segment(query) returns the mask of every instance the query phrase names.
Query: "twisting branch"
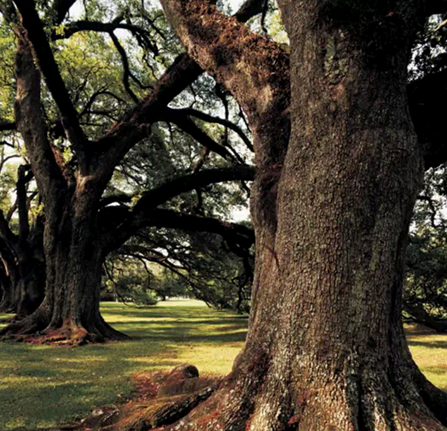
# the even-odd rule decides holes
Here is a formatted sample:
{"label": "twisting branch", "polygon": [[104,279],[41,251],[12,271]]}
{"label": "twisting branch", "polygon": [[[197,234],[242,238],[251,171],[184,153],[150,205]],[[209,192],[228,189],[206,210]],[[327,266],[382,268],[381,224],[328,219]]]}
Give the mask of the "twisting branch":
{"label": "twisting branch", "polygon": [[93,93],[87,102],[82,110],[79,115],[80,118],[84,116],[85,114],[89,113],[92,106],[95,102],[98,97],[103,95],[111,97],[121,104],[125,104],[126,102],[118,96],[111,92],[103,88],[103,89],[97,91]]}
{"label": "twisting branch", "polygon": [[165,121],[174,123],[182,130],[193,138],[202,145],[227,160],[234,158],[226,148],[216,142],[205,132],[200,128],[180,110],[168,108],[166,110],[166,117]]}
{"label": "twisting branch", "polygon": [[105,227],[104,238],[104,249],[110,251],[117,248],[140,229],[146,226],[151,217],[153,210],[160,205],[181,194],[198,188],[217,183],[226,181],[247,180],[253,180],[255,171],[254,168],[246,166],[236,166],[231,168],[202,170],[197,173],[183,176],[169,181],[158,187],[144,193],[132,210],[117,206],[104,208],[100,213],[100,217],[104,220],[103,226],[106,226],[108,220],[114,220],[114,225],[109,228]]}
{"label": "twisting branch", "polygon": [[[108,133],[93,146],[97,153],[103,154],[107,151],[108,166],[115,166],[125,153],[134,145],[147,135],[147,129],[143,126],[159,120],[159,115],[173,99],[195,81],[204,71],[185,53],[177,57],[158,82],[157,86],[131,111],[126,114]],[[262,12],[262,4],[260,8],[257,0],[247,0],[235,15],[236,19],[240,22],[244,22],[253,16]]]}
{"label": "twisting branch", "polygon": [[188,116],[193,116],[197,118],[206,122],[212,123],[219,124],[228,128],[234,131],[242,140],[250,151],[254,152],[253,146],[250,140],[242,130],[241,128],[232,122],[225,119],[207,114],[201,111],[197,110],[193,108],[176,109],[176,110]]}
{"label": "twisting branch", "polygon": [[129,94],[133,101],[137,104],[139,101],[138,97],[135,94],[130,87],[129,78],[131,75],[128,58],[126,52],[120,43],[118,39],[112,30],[109,34],[110,38],[111,36],[112,41],[121,57],[123,66],[123,84],[127,93]]}
{"label": "twisting branch", "polygon": [[56,103],[61,114],[63,126],[77,156],[81,170],[83,174],[87,173],[87,164],[85,145],[86,139],[78,121],[78,115],[70,98],[68,91],[62,78],[55,60],[40,19],[36,10],[34,0],[14,0],[15,3],[22,17],[22,23],[28,34],[38,60],[40,69],[45,77],[47,85]]}

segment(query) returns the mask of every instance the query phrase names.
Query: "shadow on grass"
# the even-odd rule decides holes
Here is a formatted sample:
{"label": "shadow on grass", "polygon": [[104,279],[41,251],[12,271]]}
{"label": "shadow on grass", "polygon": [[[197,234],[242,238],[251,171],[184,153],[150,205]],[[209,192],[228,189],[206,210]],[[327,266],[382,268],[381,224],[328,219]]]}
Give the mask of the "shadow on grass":
{"label": "shadow on grass", "polygon": [[434,349],[446,349],[447,352],[447,341],[424,341],[414,340],[408,339],[408,343],[410,347],[414,347],[417,346],[425,348]]}
{"label": "shadow on grass", "polygon": [[99,345],[88,345],[77,349],[12,343],[3,343],[0,348],[0,431],[49,429],[87,415],[92,407],[119,402],[132,394],[133,386],[130,377],[133,373],[154,369],[169,369],[185,361],[194,361],[200,370],[206,369],[208,373],[224,374],[230,371],[232,362],[242,346],[246,331],[247,319],[233,314],[211,310],[205,307],[164,304],[160,306],[148,308],[134,308],[114,303],[102,305],[103,316],[112,326],[134,338],[127,342],[116,342]]}

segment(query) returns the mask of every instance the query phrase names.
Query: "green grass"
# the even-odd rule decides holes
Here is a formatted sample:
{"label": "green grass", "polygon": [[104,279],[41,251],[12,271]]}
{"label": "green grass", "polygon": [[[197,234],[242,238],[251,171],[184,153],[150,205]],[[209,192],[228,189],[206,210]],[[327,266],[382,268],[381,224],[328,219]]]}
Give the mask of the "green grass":
{"label": "green grass", "polygon": [[241,349],[245,335],[247,319],[233,314],[211,310],[199,301],[169,301],[150,308],[137,308],[115,303],[105,303],[102,307],[104,318],[117,329],[133,337],[132,341],[71,348],[29,345],[16,343],[0,343],[0,430],[25,430],[46,429],[86,415],[92,407],[118,402],[130,395],[133,388],[130,377],[135,372],[153,369],[168,369],[185,362],[195,364],[203,374],[225,374],[229,372],[234,358]]}
{"label": "green grass", "polygon": [[412,326],[407,326],[407,337],[412,355],[414,359],[429,380],[438,387],[447,391],[447,334],[434,334],[433,332],[422,327]]}
{"label": "green grass", "polygon": [[[102,308],[104,317],[117,329],[133,337],[132,341],[74,348],[53,347],[12,343],[0,343],[0,430],[29,430],[46,429],[85,416],[92,407],[118,402],[130,396],[133,388],[130,377],[135,372],[157,369],[168,369],[185,362],[195,364],[202,374],[225,374],[229,372],[235,357],[242,347],[246,331],[247,319],[233,314],[211,310],[198,301],[169,301],[150,308],[136,308],[114,303],[105,303]],[[430,380],[447,391],[447,335],[435,335],[410,327],[408,333],[413,355]]]}

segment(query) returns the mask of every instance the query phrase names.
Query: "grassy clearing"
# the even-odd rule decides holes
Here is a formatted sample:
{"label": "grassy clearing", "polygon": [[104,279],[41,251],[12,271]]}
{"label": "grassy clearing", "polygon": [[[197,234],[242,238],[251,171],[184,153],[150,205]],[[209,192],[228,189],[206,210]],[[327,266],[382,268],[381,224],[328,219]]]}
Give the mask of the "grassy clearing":
{"label": "grassy clearing", "polygon": [[203,374],[225,374],[229,372],[234,358],[240,350],[245,336],[247,319],[233,314],[210,310],[199,301],[170,301],[152,308],[137,308],[115,303],[105,303],[102,308],[104,318],[117,329],[133,337],[132,341],[89,346],[78,348],[60,348],[12,343],[0,343],[0,430],[24,430],[47,429],[87,414],[92,407],[117,402],[129,396],[133,388],[130,377],[133,373],[150,369],[163,369],[187,362],[195,364]]}
{"label": "grassy clearing", "polygon": [[[92,407],[118,402],[130,396],[133,388],[130,377],[133,373],[146,370],[171,368],[178,364],[187,362],[195,364],[203,374],[225,374],[230,371],[233,360],[242,347],[246,331],[247,319],[230,313],[218,312],[209,309],[198,301],[170,301],[151,308],[136,308],[114,303],[103,304],[103,315],[115,328],[133,337],[132,341],[75,348],[58,348],[43,346],[0,343],[0,430],[44,430],[86,415]],[[428,377],[437,385],[447,390],[447,336],[434,335],[415,328],[409,328],[409,338],[413,355]]]}

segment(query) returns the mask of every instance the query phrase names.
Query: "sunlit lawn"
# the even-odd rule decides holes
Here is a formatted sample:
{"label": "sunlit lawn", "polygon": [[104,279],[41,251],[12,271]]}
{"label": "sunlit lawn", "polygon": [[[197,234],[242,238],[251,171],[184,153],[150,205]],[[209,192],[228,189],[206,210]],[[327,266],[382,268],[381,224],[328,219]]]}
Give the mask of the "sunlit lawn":
{"label": "sunlit lawn", "polygon": [[[242,347],[248,319],[229,313],[212,311],[198,301],[169,301],[150,308],[136,308],[114,303],[103,304],[103,315],[115,328],[133,337],[132,341],[74,348],[66,348],[4,343],[0,344],[0,430],[26,430],[47,429],[86,415],[92,407],[118,402],[131,394],[133,388],[130,377],[135,372],[152,369],[171,368],[177,364],[186,362],[195,364],[203,374],[225,374],[230,371],[233,360]],[[409,331],[410,342],[413,355],[431,381],[447,390],[447,335],[433,335],[414,329]]]}

